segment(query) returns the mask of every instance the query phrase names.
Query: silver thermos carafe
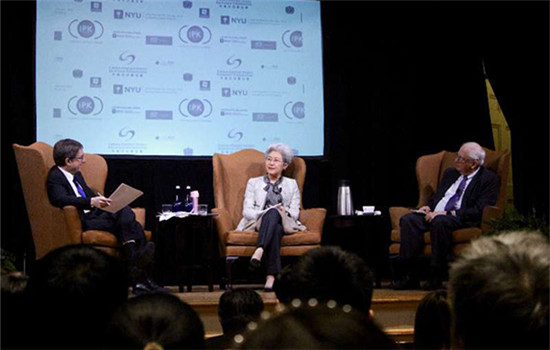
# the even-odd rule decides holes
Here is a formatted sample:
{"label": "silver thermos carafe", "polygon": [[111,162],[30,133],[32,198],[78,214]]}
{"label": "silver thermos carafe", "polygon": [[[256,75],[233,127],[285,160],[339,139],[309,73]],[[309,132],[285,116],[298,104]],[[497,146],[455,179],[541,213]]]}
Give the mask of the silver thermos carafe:
{"label": "silver thermos carafe", "polygon": [[337,210],[337,215],[353,215],[353,204],[349,180],[340,180],[340,183],[338,191]]}

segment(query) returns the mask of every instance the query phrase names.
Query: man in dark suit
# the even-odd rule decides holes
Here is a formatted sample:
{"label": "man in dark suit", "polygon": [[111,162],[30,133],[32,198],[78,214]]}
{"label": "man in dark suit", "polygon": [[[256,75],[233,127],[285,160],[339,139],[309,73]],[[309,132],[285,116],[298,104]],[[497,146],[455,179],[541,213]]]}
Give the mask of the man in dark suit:
{"label": "man in dark suit", "polygon": [[432,255],[430,261],[430,279],[423,289],[437,289],[442,287],[441,280],[447,268],[447,260],[452,246],[452,231],[462,228],[480,226],[483,208],[488,205],[494,205],[497,199],[499,186],[499,180],[496,174],[483,167],[485,152],[481,146],[474,142],[469,142],[462,145],[455,160],[455,168],[449,168],[445,173],[435,193],[430,199],[427,204],[415,212],[404,215],[400,221],[401,246],[400,251],[400,260],[406,267],[406,274],[402,280],[394,283],[394,289],[417,289],[419,285],[417,269],[418,258],[422,251],[424,243],[423,238],[423,233],[430,230],[430,238],[432,245]]}
{"label": "man in dark suit", "polygon": [[143,228],[135,219],[135,213],[127,206],[113,214],[100,209],[110,205],[110,200],[102,195],[91,190],[87,185],[80,171],[82,165],[86,162],[83,150],[83,146],[80,142],[70,139],[64,139],[59,141],[54,145],[53,154],[55,165],[49,171],[47,181],[47,190],[49,199],[52,205],[61,208],[68,205],[77,206],[81,215],[83,230],[101,230],[113,233],[121,243],[121,256],[127,265],[132,285],[135,293],[166,290],[158,286],[151,278],[151,272],[155,245],[151,242],[147,242]]}

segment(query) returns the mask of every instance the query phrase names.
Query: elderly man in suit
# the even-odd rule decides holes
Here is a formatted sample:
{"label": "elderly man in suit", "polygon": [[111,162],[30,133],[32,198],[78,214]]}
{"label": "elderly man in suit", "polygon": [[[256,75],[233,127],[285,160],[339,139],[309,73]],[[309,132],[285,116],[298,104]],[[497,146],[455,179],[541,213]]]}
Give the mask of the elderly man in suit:
{"label": "elderly man in suit", "polygon": [[488,205],[494,205],[497,199],[499,184],[499,180],[496,174],[483,167],[485,152],[481,146],[474,142],[469,142],[462,145],[455,160],[455,167],[446,171],[435,193],[425,206],[414,212],[404,215],[400,221],[401,242],[400,259],[406,267],[406,273],[403,279],[394,283],[394,289],[415,289],[419,288],[417,261],[424,245],[423,236],[424,232],[429,231],[432,245],[432,254],[430,262],[430,280],[422,287],[428,290],[442,288],[442,278],[446,271],[448,258],[452,243],[452,232],[460,228],[480,226],[483,208]]}
{"label": "elderly man in suit", "polygon": [[153,261],[154,247],[153,242],[147,242],[143,228],[135,219],[135,215],[129,207],[125,207],[114,214],[101,210],[110,204],[110,200],[102,195],[91,190],[87,185],[80,171],[82,165],[86,162],[82,144],[76,140],[68,139],[59,140],[54,146],[53,153],[55,165],[50,169],[47,179],[47,190],[49,199],[52,205],[61,208],[70,205],[77,207],[80,211],[83,229],[88,230],[101,230],[113,233],[122,244],[122,257],[126,263],[129,271],[132,285],[135,293],[139,293],[155,291],[168,291],[156,284],[151,277],[151,269]]}

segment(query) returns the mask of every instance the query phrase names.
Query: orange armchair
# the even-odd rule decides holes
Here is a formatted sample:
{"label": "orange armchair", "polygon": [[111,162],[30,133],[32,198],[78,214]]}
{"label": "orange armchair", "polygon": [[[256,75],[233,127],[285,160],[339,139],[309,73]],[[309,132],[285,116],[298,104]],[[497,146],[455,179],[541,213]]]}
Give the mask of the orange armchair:
{"label": "orange armchair", "polygon": [[[213,154],[214,196],[216,208],[212,209],[212,213],[218,214],[215,220],[219,238],[220,255],[226,258],[227,288],[231,289],[231,263],[240,256],[251,256],[256,248],[258,233],[252,232],[234,231],[242,217],[242,212],[246,185],[249,178],[260,176],[265,173],[264,156],[262,152],[251,149],[245,149],[229,155]],[[299,232],[289,235],[284,235],[281,242],[281,256],[298,256],[313,248],[320,247],[323,226],[326,214],[326,209],[318,208],[305,210],[301,207],[299,220],[307,227],[307,231]],[[282,175],[296,179],[301,194],[302,194],[306,171],[305,161],[299,157],[295,157],[292,163],[288,166]]]}
{"label": "orange armchair", "polygon": [[[48,200],[46,182],[49,169],[55,164],[53,158],[53,147],[45,143],[36,142],[28,146],[13,144],[24,196],[36,251],[36,259],[41,258],[50,251],[62,246],[70,244],[89,244],[112,255],[116,255],[119,245],[115,236],[109,232],[96,230],[83,231],[80,216],[76,206],[67,206],[62,209],[52,206]],[[108,169],[105,159],[99,155],[93,154],[86,154],[86,162],[82,167],[81,171],[88,185],[92,188],[103,193],[107,177]],[[137,220],[144,228],[145,222],[145,210],[141,208],[133,208]],[[146,231],[147,238],[151,239],[151,231]]]}
{"label": "orange armchair", "polygon": [[[486,152],[484,166],[498,175],[500,181],[500,185],[497,202],[495,206],[486,206],[483,210],[481,227],[463,228],[453,232],[453,242],[452,253],[454,257],[473,240],[490,229],[487,224],[489,219],[502,216],[506,201],[506,189],[508,177],[510,154],[508,151],[504,152],[499,152],[484,148]],[[452,167],[457,154],[456,152],[442,151],[436,154],[422,156],[417,160],[416,167],[416,174],[419,190],[419,200],[417,206],[419,208],[426,204],[429,199],[435,191],[447,168]],[[399,223],[402,216],[410,212],[411,208],[399,207],[389,207],[392,227],[391,236],[391,243],[389,249],[390,255],[394,255],[399,254],[400,246],[400,232]],[[431,244],[429,232],[425,232],[424,237],[425,244],[423,254],[426,256],[431,256]]]}

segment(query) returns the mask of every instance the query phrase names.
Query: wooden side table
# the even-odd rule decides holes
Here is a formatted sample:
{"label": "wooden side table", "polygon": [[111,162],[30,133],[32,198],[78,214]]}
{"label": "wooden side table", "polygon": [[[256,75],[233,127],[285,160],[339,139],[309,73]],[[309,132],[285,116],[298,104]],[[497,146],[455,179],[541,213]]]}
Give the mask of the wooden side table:
{"label": "wooden side table", "polygon": [[164,285],[178,285],[179,291],[183,293],[183,285],[187,285],[187,290],[191,292],[196,270],[206,271],[209,291],[213,291],[213,280],[214,268],[219,257],[218,237],[214,227],[214,213],[202,216],[193,215],[183,218],[174,217],[157,223],[156,246],[156,265],[157,279]]}
{"label": "wooden side table", "polygon": [[369,267],[373,269],[375,276],[375,284],[377,288],[381,288],[381,271],[388,258],[387,233],[384,228],[386,218],[382,215],[352,215],[348,216],[332,215],[327,218],[327,224],[325,233],[323,236],[323,245],[335,245],[340,247],[344,250],[354,253],[361,257]]}

